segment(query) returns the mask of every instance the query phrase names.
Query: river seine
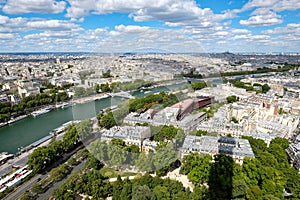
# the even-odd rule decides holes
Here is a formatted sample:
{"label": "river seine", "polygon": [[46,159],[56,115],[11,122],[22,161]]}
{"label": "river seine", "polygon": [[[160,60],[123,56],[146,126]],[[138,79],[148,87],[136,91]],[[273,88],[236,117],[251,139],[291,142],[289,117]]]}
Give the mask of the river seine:
{"label": "river seine", "polygon": [[[74,120],[80,120],[95,117],[98,112],[103,109],[116,105],[125,99],[114,97],[109,97],[94,101],[78,104],[62,109],[57,109],[45,114],[35,117],[31,116],[7,126],[0,128],[0,152],[16,153],[20,147],[25,147],[30,144],[46,136],[54,129],[69,121]],[[156,93],[161,91],[165,91],[177,88],[184,84],[174,84],[174,85],[158,87],[150,90],[141,91],[133,92],[132,95],[136,97],[141,97],[145,96],[145,91],[150,91],[146,94],[152,93]]]}

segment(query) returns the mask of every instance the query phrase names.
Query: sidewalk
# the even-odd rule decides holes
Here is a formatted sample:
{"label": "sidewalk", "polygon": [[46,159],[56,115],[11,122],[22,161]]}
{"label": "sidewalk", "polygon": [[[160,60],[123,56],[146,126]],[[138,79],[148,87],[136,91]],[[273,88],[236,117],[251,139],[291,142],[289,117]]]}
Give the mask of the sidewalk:
{"label": "sidewalk", "polygon": [[[49,145],[51,139],[48,140],[36,147],[32,149],[27,152],[25,152],[20,155],[19,155],[12,159],[7,161],[6,163],[0,166],[0,178],[5,175],[12,171],[12,167],[15,166],[17,166],[24,167],[26,164],[30,155],[36,148]],[[62,133],[57,136],[56,135],[56,140],[61,140],[64,134],[65,133]]]}

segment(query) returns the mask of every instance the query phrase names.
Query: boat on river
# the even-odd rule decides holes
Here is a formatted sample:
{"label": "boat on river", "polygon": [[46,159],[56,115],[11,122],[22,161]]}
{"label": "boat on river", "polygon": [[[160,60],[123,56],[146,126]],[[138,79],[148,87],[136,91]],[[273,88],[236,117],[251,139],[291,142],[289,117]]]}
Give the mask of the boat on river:
{"label": "boat on river", "polygon": [[47,113],[53,110],[53,108],[51,107],[47,107],[49,108],[45,108],[37,111],[32,112],[31,115],[34,117]]}
{"label": "boat on river", "polygon": [[7,122],[9,123],[7,124],[11,124],[18,121],[23,119],[27,117],[29,115],[22,115],[15,118],[13,118]]}

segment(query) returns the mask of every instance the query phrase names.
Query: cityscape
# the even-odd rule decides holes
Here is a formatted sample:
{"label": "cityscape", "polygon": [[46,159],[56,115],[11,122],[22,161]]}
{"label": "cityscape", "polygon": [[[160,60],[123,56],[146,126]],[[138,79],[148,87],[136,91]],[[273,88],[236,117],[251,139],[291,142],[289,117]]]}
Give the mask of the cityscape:
{"label": "cityscape", "polygon": [[113,1],[45,0],[6,0],[0,2],[0,200],[35,200],[103,199],[112,200],[171,200],[176,199],[207,200],[261,200],[300,199],[300,23],[300,2],[292,0],[206,1],[202,0],[130,1],[117,0]]}

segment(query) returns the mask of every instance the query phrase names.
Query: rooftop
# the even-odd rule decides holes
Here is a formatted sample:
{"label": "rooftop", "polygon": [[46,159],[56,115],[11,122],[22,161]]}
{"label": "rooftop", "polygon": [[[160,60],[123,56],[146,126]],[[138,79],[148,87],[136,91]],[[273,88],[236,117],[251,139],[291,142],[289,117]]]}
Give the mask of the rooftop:
{"label": "rooftop", "polygon": [[182,147],[183,150],[190,151],[207,153],[212,154],[222,153],[224,154],[243,157],[247,156],[253,158],[255,157],[251,147],[249,141],[245,139],[236,138],[224,137],[202,136],[201,137],[197,136],[193,136],[189,135],[190,136],[187,136]]}

